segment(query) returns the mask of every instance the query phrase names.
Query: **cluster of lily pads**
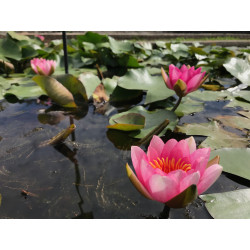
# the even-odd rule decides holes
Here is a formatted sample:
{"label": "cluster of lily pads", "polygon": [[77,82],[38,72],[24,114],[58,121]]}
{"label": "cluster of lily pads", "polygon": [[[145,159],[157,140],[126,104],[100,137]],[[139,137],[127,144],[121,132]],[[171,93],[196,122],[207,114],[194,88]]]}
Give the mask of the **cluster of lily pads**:
{"label": "cluster of lily pads", "polygon": [[[162,136],[169,132],[183,133],[189,136],[202,136],[206,137],[198,148],[212,148],[211,157],[219,154],[223,171],[250,180],[248,164],[249,157],[250,101],[249,89],[250,83],[250,46],[245,48],[235,47],[225,47],[195,43],[188,45],[182,43],[159,41],[150,42],[146,41],[120,41],[108,36],[90,32],[68,40],[67,46],[69,66],[69,74],[64,74],[64,55],[62,39],[47,41],[40,37],[29,37],[12,32],[8,32],[5,38],[0,39],[0,100],[5,99],[10,102],[20,102],[27,99],[49,96],[55,109],[62,107],[68,110],[76,118],[80,116],[87,104],[93,103],[97,112],[106,115],[110,122],[108,136],[120,149],[130,149],[131,145],[146,145],[154,135]],[[246,202],[250,200],[249,189],[243,189],[225,193],[204,195],[199,196],[206,202],[206,206],[211,215],[216,218],[250,217],[249,213],[245,206]],[[177,89],[165,77],[171,74],[169,66],[173,64],[179,68],[183,65],[190,65],[197,69],[201,67],[203,72],[206,71],[208,77],[204,79],[204,83],[191,91],[187,91],[187,87],[180,82]],[[239,116],[221,116],[211,117],[207,123],[199,123],[179,124],[181,117],[204,111],[205,101],[225,101],[225,107],[240,107]],[[48,60],[53,60],[53,70],[45,71],[40,67],[34,68],[36,58],[42,58]],[[224,130],[224,125],[240,131],[241,135]],[[234,197],[238,199],[238,203],[229,203]],[[127,109],[121,108],[127,105]],[[50,107],[47,112],[49,115]]]}

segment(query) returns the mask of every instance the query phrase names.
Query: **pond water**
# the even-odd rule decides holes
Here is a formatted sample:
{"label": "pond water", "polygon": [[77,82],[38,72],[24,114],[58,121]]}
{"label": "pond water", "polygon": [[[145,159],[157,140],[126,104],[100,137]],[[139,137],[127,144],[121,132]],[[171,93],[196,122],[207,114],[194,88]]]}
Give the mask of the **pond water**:
{"label": "pond water", "polygon": [[[56,113],[58,120],[42,117],[41,115],[47,107],[35,100],[31,100],[20,103],[10,103],[3,100],[0,105],[0,190],[2,197],[2,203],[0,209],[0,218],[124,218],[164,218],[164,205],[155,201],[148,200],[139,194],[132,184],[127,176],[125,166],[127,162],[132,166],[129,147],[124,147],[114,131],[109,131],[106,127],[109,123],[109,117],[96,113],[91,103],[83,112],[82,118],[74,121],[76,128],[74,135],[70,137],[63,143],[57,146],[38,146],[43,142],[51,138],[70,125],[69,116]],[[179,124],[186,122],[203,122],[216,113],[221,114],[237,115],[235,108],[224,108],[225,101],[218,102],[206,102],[205,111],[181,118]],[[250,186],[248,182],[238,177],[223,173],[216,183],[204,193],[212,193],[230,191],[245,188]],[[185,209],[170,209],[170,218],[212,218],[207,211],[202,200],[198,198]],[[162,138],[166,141],[171,137],[182,139],[181,134],[168,133]],[[205,137],[195,137],[197,143],[201,142]],[[114,108],[112,112],[118,112]]]}

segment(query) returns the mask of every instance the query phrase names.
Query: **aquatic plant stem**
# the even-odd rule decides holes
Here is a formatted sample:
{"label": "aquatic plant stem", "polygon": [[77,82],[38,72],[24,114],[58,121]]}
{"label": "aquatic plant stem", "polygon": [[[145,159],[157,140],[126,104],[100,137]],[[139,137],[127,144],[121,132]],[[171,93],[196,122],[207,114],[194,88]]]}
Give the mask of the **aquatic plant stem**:
{"label": "aquatic plant stem", "polygon": [[181,102],[182,98],[183,97],[179,97],[179,98],[175,105],[171,111],[173,111],[174,112],[177,108]]}
{"label": "aquatic plant stem", "polygon": [[159,125],[154,129],[138,142],[138,146],[139,145],[145,144],[150,141],[153,136],[153,135],[157,135],[161,133],[165,127],[169,124],[169,120],[165,119],[167,120],[165,120]]}
{"label": "aquatic plant stem", "polygon": [[166,205],[165,205],[163,210],[160,214],[159,218],[162,219],[169,219],[170,207],[169,207]]}
{"label": "aquatic plant stem", "polygon": [[68,58],[67,47],[67,43],[66,32],[64,31],[62,31],[63,41],[64,58],[65,74],[68,74]]}

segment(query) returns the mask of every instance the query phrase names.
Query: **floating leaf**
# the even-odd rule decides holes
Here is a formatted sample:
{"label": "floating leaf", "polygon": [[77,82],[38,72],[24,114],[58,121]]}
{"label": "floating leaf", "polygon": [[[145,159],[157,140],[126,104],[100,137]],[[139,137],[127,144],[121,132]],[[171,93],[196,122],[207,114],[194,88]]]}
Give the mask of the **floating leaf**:
{"label": "floating leaf", "polygon": [[164,134],[167,130],[168,129],[173,130],[175,127],[178,121],[178,119],[174,112],[173,112],[166,110],[147,111],[144,107],[140,106],[136,106],[134,107],[128,111],[117,114],[111,117],[109,121],[110,125],[114,125],[116,119],[124,115],[131,113],[136,113],[140,114],[145,117],[145,127],[142,129],[138,131],[131,132],[130,131],[129,136],[136,138],[143,138],[147,135],[160,124],[165,120],[168,119],[170,122],[168,126],[159,134],[160,136]]}
{"label": "floating leaf", "polygon": [[237,135],[233,133],[226,131],[220,127],[218,123],[215,121],[213,121],[209,123],[191,124],[185,124],[182,126],[177,126],[175,131],[185,133],[188,135],[194,135],[207,136],[207,139],[206,139],[202,142],[200,146],[201,148],[205,147],[209,147],[212,149],[217,149],[225,147],[241,148],[245,148],[249,144],[247,139],[245,138],[240,137]]}
{"label": "floating leaf", "polygon": [[250,111],[238,111],[237,113],[242,115],[248,118],[249,120],[250,118]]}
{"label": "floating leaf", "polygon": [[13,31],[6,32],[8,33],[8,34],[11,38],[19,41],[23,40],[30,41],[31,40],[28,36],[20,34],[17,33]]}
{"label": "floating leaf", "polygon": [[238,58],[233,57],[226,63],[222,65],[226,68],[226,70],[229,72],[234,76],[239,79],[242,83],[249,85],[250,85],[250,65],[248,60],[246,58],[245,60]]}
{"label": "floating leaf", "polygon": [[139,130],[145,127],[145,118],[144,116],[137,113],[129,113],[112,120],[116,123],[115,124],[107,126],[107,128],[120,130],[125,131],[130,131]]}
{"label": "floating leaf", "polygon": [[188,94],[188,96],[194,99],[202,101],[202,102],[207,101],[211,101],[224,100],[229,94],[229,93],[221,91],[204,91],[198,90]]}
{"label": "floating leaf", "polygon": [[213,218],[218,219],[250,219],[250,189],[241,189],[243,190],[238,190],[227,192],[221,193],[217,193],[204,195],[200,195],[200,197],[205,203],[206,208]]}
{"label": "floating leaf", "polygon": [[122,87],[126,89],[137,90],[146,90],[147,92],[145,103],[146,104],[154,102],[165,99],[175,94],[175,92],[174,91],[167,88],[161,76],[152,76],[148,73],[147,69],[133,69],[128,71],[128,73],[124,76],[119,78],[118,82],[118,86]]}
{"label": "floating leaf", "polygon": [[133,43],[130,41],[122,40],[124,41],[118,41],[111,37],[108,37],[110,45],[110,47],[113,53],[118,54],[124,53],[132,51],[133,47]]}
{"label": "floating leaf", "polygon": [[69,91],[67,88],[66,88],[59,82],[55,79],[51,77],[47,76],[46,76],[39,75],[35,76],[31,79],[34,81],[46,92],[49,97],[59,105],[64,107],[75,108],[76,106],[73,96]]}
{"label": "floating leaf", "polygon": [[71,124],[69,127],[63,130],[55,136],[49,140],[46,141],[40,144],[39,147],[41,147],[49,145],[56,145],[60,143],[61,143],[66,140],[69,135],[74,131],[76,127],[75,124]]}
{"label": "floating leaf", "polygon": [[221,156],[220,157],[220,163],[223,167],[223,171],[239,176],[246,179],[250,180],[250,164],[249,166],[250,158],[250,148],[225,148],[221,149],[215,150],[211,152],[210,158],[212,158],[217,155]]}
{"label": "floating leaf", "polygon": [[86,90],[87,98],[90,98],[92,95],[97,86],[99,85],[101,81],[100,80],[97,76],[92,73],[83,73],[79,75],[79,79],[82,83],[84,86]]}
{"label": "floating leaf", "polygon": [[16,60],[20,60],[22,56],[21,52],[21,48],[11,39],[10,38],[6,38],[4,39],[0,39],[0,55],[2,55],[7,58],[15,59]]}

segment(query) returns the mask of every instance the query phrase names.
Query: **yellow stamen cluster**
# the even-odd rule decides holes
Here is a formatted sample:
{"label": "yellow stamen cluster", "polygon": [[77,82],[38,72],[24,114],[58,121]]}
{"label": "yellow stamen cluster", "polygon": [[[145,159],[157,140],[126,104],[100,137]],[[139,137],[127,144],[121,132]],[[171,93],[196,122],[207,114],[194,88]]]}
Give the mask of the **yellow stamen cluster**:
{"label": "yellow stamen cluster", "polygon": [[189,164],[184,161],[183,162],[181,158],[176,162],[175,163],[175,158],[173,158],[170,160],[169,161],[168,157],[164,159],[165,158],[161,158],[160,160],[159,156],[156,160],[153,160],[153,162],[149,162],[150,164],[153,168],[157,168],[168,174],[168,173],[172,171],[181,169],[182,170],[186,172],[190,170],[191,170],[191,164]]}

